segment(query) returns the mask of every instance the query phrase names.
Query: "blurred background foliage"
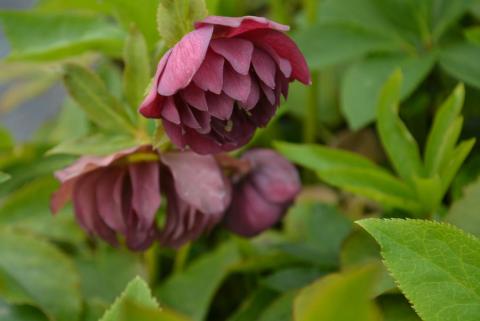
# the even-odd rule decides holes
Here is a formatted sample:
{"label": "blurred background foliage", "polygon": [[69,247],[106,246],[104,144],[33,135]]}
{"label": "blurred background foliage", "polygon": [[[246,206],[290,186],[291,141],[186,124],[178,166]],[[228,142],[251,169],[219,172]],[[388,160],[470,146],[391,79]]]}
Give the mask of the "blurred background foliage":
{"label": "blurred background foliage", "polygon": [[[235,237],[220,228],[177,252],[157,246],[140,255],[112,248],[85,235],[76,224],[70,207],[53,218],[48,206],[51,193],[59,186],[51,174],[84,154],[104,154],[143,142],[146,138],[130,129],[138,120],[135,111],[157,62],[168,47],[156,28],[164,22],[156,10],[161,0],[38,0],[30,9],[0,11],[0,22],[9,46],[8,53],[0,62],[0,125],[0,177],[0,320],[54,320],[58,321],[123,320],[244,320],[407,321],[420,320],[397,285],[407,294],[416,283],[399,277],[396,284],[382,263],[378,243],[353,221],[367,217],[411,217],[448,221],[480,237],[480,180],[480,156],[473,139],[480,136],[480,0],[206,0],[208,14],[229,16],[260,15],[291,26],[291,34],[305,55],[312,72],[313,84],[310,88],[292,83],[290,95],[268,127],[259,131],[247,148],[259,146],[275,147],[302,167],[303,193],[278,227],[250,240]],[[18,112],[49,119],[41,123],[11,121]],[[454,320],[453,315],[434,319],[421,302],[413,302],[424,320]],[[471,313],[461,320],[478,320],[479,314]],[[113,109],[124,115],[118,118],[107,117]],[[152,123],[143,124],[149,133],[153,133]],[[375,237],[375,224],[366,227]],[[138,279],[128,283],[139,274],[149,285]],[[388,268],[396,276],[394,263]],[[48,109],[52,115],[41,116]],[[56,98],[44,100],[46,94]]]}

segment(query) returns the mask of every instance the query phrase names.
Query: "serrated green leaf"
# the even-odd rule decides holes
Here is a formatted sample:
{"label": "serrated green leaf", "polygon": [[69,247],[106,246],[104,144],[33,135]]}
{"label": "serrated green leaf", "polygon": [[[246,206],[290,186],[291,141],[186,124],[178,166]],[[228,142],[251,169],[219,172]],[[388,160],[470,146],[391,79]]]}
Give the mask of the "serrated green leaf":
{"label": "serrated green leaf", "polygon": [[467,186],[464,190],[463,196],[452,205],[444,219],[447,222],[451,223],[480,238],[480,217],[479,213],[480,203],[480,179],[477,178],[473,183]]}
{"label": "serrated green leaf", "polygon": [[480,46],[468,43],[461,42],[442,49],[439,54],[440,64],[445,71],[454,77],[468,84],[477,88],[480,88],[480,65],[476,63],[477,59],[480,55]]}
{"label": "serrated green leaf", "polygon": [[417,143],[407,128],[398,116],[399,103],[402,80],[402,73],[397,69],[389,78],[381,90],[377,107],[377,130],[379,134],[384,148],[391,162],[399,175],[409,183],[414,176],[421,177],[424,171]]}
{"label": "serrated green leaf", "polygon": [[125,68],[123,78],[123,87],[126,98],[135,114],[143,98],[147,87],[150,81],[151,75],[150,60],[146,41],[142,34],[135,28],[131,28],[129,35],[125,43],[124,54]]}
{"label": "serrated green leaf", "polygon": [[352,65],[346,72],[343,78],[341,86],[341,108],[345,116],[350,127],[355,130],[360,128],[375,120],[377,100],[382,86],[387,78],[396,68],[400,68],[405,75],[405,79],[401,86],[400,99],[402,100],[408,97],[418,86],[428,74],[434,64],[433,56],[429,55],[417,58],[412,58],[395,55],[397,56],[377,57],[372,57],[364,60]]}
{"label": "serrated green leaf", "polygon": [[117,133],[121,132],[133,134],[134,129],[124,106],[113,96],[109,93],[104,83],[94,73],[79,65],[73,64],[67,64],[65,67],[64,82],[67,89],[72,98],[85,112],[91,121],[103,129]]}
{"label": "serrated green leaf", "polygon": [[297,321],[311,321],[324,320],[347,321],[374,321],[381,320],[379,313],[377,309],[371,300],[372,296],[372,290],[377,280],[378,274],[378,264],[371,264],[362,267],[358,267],[349,271],[342,272],[329,275],[320,279],[311,285],[305,288],[296,296],[294,304],[294,319]]}
{"label": "serrated green leaf", "polygon": [[204,0],[160,0],[160,1],[157,11],[157,28],[160,35],[164,40],[169,48],[171,47],[176,43],[187,33],[193,29],[193,22],[201,20],[208,14]]}
{"label": "serrated green leaf", "polygon": [[45,60],[59,59],[80,54],[89,50],[98,50],[116,56],[120,56],[124,35],[121,29],[99,16],[92,14],[66,13],[52,13],[29,11],[0,11],[0,20],[3,24],[6,35],[11,45],[12,50],[9,58],[14,59]]}
{"label": "serrated green leaf", "polygon": [[125,305],[129,301],[136,303],[147,308],[154,308],[158,309],[159,307],[158,303],[152,295],[150,290],[146,282],[141,279],[140,277],[136,277],[130,282],[122,293],[115,301],[112,305],[105,313],[99,321],[116,321],[120,320]]}
{"label": "serrated green leaf", "polygon": [[463,85],[458,85],[453,92],[439,108],[435,116],[434,121],[428,136],[425,151],[425,164],[427,175],[431,176],[438,172],[442,165],[447,161],[446,157],[451,154],[451,152],[457,140],[461,130],[462,124],[461,118],[458,118],[462,108],[464,100],[464,89]]}
{"label": "serrated green leaf", "polygon": [[[36,305],[51,319],[58,321],[71,321],[78,320],[81,309],[81,299],[79,287],[79,276],[70,260],[61,252],[45,241],[11,229],[3,227],[0,231],[0,270],[22,287],[28,296],[30,302]],[[8,292],[2,295],[8,300]]]}
{"label": "serrated green leaf", "polygon": [[183,271],[173,275],[169,278],[160,286],[156,292],[162,303],[187,316],[196,321],[204,320],[210,302],[215,292],[228,273],[230,268],[240,260],[238,251],[235,245],[229,242],[222,245],[214,251],[201,256]]}
{"label": "serrated green leaf", "polygon": [[125,304],[123,304],[121,313],[119,317],[118,321],[130,321],[134,320],[137,321],[188,321],[187,319],[172,311],[163,308],[157,309],[145,306],[130,300],[126,300]]}
{"label": "serrated green leaf", "polygon": [[84,155],[95,155],[99,156],[108,155],[118,151],[139,145],[140,143],[130,136],[110,136],[102,134],[97,134],[95,135],[66,141],[54,147],[47,152],[48,155],[59,154],[65,154],[81,156]]}
{"label": "serrated green leaf", "polygon": [[449,321],[453,320],[472,321],[477,320],[480,313],[480,240],[473,237],[450,225],[429,221],[392,219],[388,220],[368,219],[357,222],[375,238],[382,248],[382,255],[389,270],[398,283],[399,287],[413,305],[423,321]]}

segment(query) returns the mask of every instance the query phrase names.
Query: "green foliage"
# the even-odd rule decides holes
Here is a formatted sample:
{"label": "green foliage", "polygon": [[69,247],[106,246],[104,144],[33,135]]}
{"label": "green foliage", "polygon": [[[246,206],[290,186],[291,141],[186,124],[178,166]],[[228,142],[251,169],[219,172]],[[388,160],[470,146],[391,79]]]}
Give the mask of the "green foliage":
{"label": "green foliage", "polygon": [[480,217],[478,211],[480,207],[480,180],[478,179],[464,189],[464,193],[462,197],[454,203],[453,203],[445,217],[444,220],[457,226],[468,232],[473,234],[478,237],[480,237]]}
{"label": "green foliage", "polygon": [[368,219],[359,222],[377,241],[382,248],[382,255],[389,270],[398,283],[401,290],[412,303],[415,309],[423,320],[428,321],[451,320],[457,318],[467,321],[477,319],[480,312],[479,287],[480,241],[473,237],[452,226],[429,221],[392,219],[388,220]]}
{"label": "green foliage", "polygon": [[239,261],[239,253],[234,243],[226,243],[217,248],[213,253],[208,253],[199,258],[183,271],[173,275],[164,282],[156,291],[162,303],[188,316],[193,320],[203,320],[206,314],[210,302],[215,292],[228,273],[230,268]]}
{"label": "green foliage", "polygon": [[475,140],[471,139],[456,145],[462,125],[462,118],[458,115],[463,104],[463,87],[459,85],[438,111],[428,137],[424,160],[422,160],[418,145],[409,130],[398,115],[399,101],[402,83],[402,74],[398,69],[390,77],[382,88],[377,107],[377,131],[389,159],[400,178],[395,177],[382,168],[366,159],[352,153],[314,145],[298,145],[286,143],[276,143],[276,148],[289,159],[315,171],[320,178],[328,183],[354,193],[365,196],[386,206],[407,210],[413,215],[433,214],[439,207],[442,199],[461,165],[473,147]]}
{"label": "green foliage", "polygon": [[151,73],[150,60],[146,42],[142,34],[134,28],[132,28],[125,44],[124,53],[125,69],[123,77],[123,86],[126,98],[135,113],[143,98],[150,81]]}
{"label": "green foliage", "polygon": [[192,30],[194,22],[202,19],[207,16],[207,9],[204,0],[160,0],[160,1],[157,11],[157,20],[158,30],[160,35],[169,47],[173,46],[177,42],[188,32]]}
{"label": "green foliage", "polygon": [[105,313],[99,321],[115,321],[120,320],[123,310],[128,302],[136,303],[142,306],[149,308],[159,308],[158,302],[153,298],[149,288],[147,284],[141,278],[137,277],[130,282],[122,293],[115,301],[112,305]]}
{"label": "green foliage", "polygon": [[0,20],[3,24],[5,32],[12,46],[11,59],[47,60],[58,59],[81,54],[89,50],[98,50],[116,56],[120,56],[125,35],[123,31],[111,23],[93,14],[28,12],[17,12],[1,11]]}
{"label": "green foliage", "polygon": [[66,64],[64,72],[64,83],[71,96],[75,101],[85,112],[91,121],[101,128],[108,131],[115,132],[124,132],[131,133],[134,129],[130,118],[128,112],[123,105],[113,96],[108,92],[106,86],[94,73],[79,65],[71,64]]}
{"label": "green foliage", "polygon": [[[294,317],[296,321],[332,320],[343,321],[350,321],[354,320],[363,321],[374,321],[381,320],[379,313],[374,305],[371,301],[372,291],[372,285],[374,284],[378,271],[377,265],[368,265],[361,268],[357,268],[351,271],[347,271],[337,274],[332,274],[319,280],[308,287],[304,288],[295,299],[294,308]],[[348,301],[348,308],[344,306]]]}
{"label": "green foliage", "polygon": [[120,150],[130,148],[138,145],[138,141],[129,136],[111,135],[113,136],[102,134],[97,134],[92,136],[83,137],[71,140],[66,140],[48,151],[49,155],[57,154],[84,155],[107,155]]}
{"label": "green foliage", "polygon": [[63,253],[47,242],[24,233],[20,234],[16,231],[5,227],[0,227],[0,279],[9,280],[6,287],[0,289],[1,296],[10,303],[35,305],[43,311],[49,318],[60,321],[79,320],[81,308],[81,298],[79,288],[79,276],[72,263]]}
{"label": "green foliage", "polygon": [[2,183],[10,179],[10,176],[8,174],[1,172],[0,173],[0,183]]}

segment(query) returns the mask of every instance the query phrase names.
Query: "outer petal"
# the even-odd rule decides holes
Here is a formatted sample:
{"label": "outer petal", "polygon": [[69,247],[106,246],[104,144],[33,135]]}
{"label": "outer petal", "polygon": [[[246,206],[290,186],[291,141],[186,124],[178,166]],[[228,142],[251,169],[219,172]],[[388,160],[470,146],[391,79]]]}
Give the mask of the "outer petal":
{"label": "outer petal", "polygon": [[257,31],[254,31],[244,36],[261,48],[267,49],[268,47],[274,50],[279,56],[288,60],[292,66],[292,72],[291,79],[296,79],[305,84],[311,84],[311,79],[307,64],[304,57],[295,43],[286,35],[281,32],[274,30],[261,30]]}
{"label": "outer petal", "polygon": [[257,191],[253,185],[248,182],[245,182],[237,188],[236,188],[231,206],[225,216],[224,222],[226,227],[237,234],[249,237],[253,236],[267,229],[279,221],[285,212],[285,207],[279,204],[272,203],[267,200]]}
{"label": "outer petal", "polygon": [[162,123],[166,133],[173,143],[174,144],[179,148],[183,148],[186,146],[186,142],[184,136],[182,128],[180,125],[177,125],[163,118]]}
{"label": "outer petal", "polygon": [[160,195],[160,185],[159,164],[156,162],[142,162],[128,165],[132,190],[132,207],[135,212],[139,222],[138,222],[140,229],[149,229],[154,223],[156,213],[160,205],[161,196]]}
{"label": "outer petal", "polygon": [[122,169],[106,169],[103,173],[97,183],[96,190],[96,201],[99,214],[107,225],[112,229],[119,232],[124,233],[126,232],[126,224],[125,213],[128,209],[123,208],[123,196],[125,179],[126,175],[126,171]]}
{"label": "outer petal", "polygon": [[208,110],[207,103],[205,96],[205,92],[201,89],[193,84],[188,85],[185,89],[181,91],[181,96],[184,100],[186,102],[191,106],[203,111],[207,111]]}
{"label": "outer petal", "polygon": [[231,197],[231,188],[215,160],[212,156],[204,156],[196,154],[192,152],[172,152],[160,156],[161,160],[170,170],[172,174],[176,191],[180,198],[198,210],[206,214],[222,213],[228,207]]}
{"label": "outer petal", "polygon": [[222,147],[219,142],[215,141],[210,135],[206,135],[202,134],[195,130],[187,128],[185,128],[185,134],[184,138],[187,144],[192,150],[198,154],[202,155],[206,155],[215,154],[223,151]]}
{"label": "outer petal", "polygon": [[205,26],[205,27],[194,30],[183,37],[175,46],[172,51],[158,85],[158,93],[163,96],[169,96],[174,94],[180,89],[184,88],[189,84],[204,60],[212,36],[213,28],[212,26]]}
{"label": "outer petal", "polygon": [[290,162],[274,151],[266,149],[256,149],[246,152],[241,159],[247,159],[252,163],[253,171],[249,174],[248,179],[257,189],[260,194],[271,202],[278,203],[287,203],[292,201],[299,192],[301,187],[300,181],[297,170]]}
{"label": "outer petal", "polygon": [[160,118],[161,106],[163,102],[163,97],[159,96],[157,90],[159,79],[162,74],[169,57],[171,53],[171,48],[163,56],[158,64],[156,72],[149,92],[142,103],[139,108],[139,112],[144,116],[148,118]]}
{"label": "outer petal", "polygon": [[65,182],[71,179],[75,178],[99,168],[106,167],[114,162],[119,159],[135,152],[141,149],[145,149],[147,146],[139,146],[123,150],[107,156],[86,156],[79,158],[76,162],[69,166],[59,171],[55,172],[55,177],[61,182]]}
{"label": "outer petal", "polygon": [[99,216],[96,199],[96,187],[99,177],[103,174],[99,171],[96,171],[83,176],[80,178],[75,186],[73,193],[73,202],[76,216],[81,226],[88,231],[99,236],[106,241],[113,245],[117,244],[115,232],[107,226]]}
{"label": "outer petal", "polygon": [[240,34],[253,30],[260,29],[273,29],[281,31],[289,31],[289,26],[284,25],[274,22],[263,17],[249,16],[237,17],[210,16],[200,21],[195,23],[195,28],[200,28],[207,25],[211,25],[215,26],[216,33],[220,33],[223,37],[233,37]]}

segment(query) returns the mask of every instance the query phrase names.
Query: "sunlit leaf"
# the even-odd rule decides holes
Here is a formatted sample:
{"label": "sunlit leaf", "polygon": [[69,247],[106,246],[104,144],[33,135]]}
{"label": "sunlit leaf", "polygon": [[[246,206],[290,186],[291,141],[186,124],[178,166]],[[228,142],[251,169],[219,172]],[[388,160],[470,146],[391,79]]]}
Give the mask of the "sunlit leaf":
{"label": "sunlit leaf", "polygon": [[399,287],[413,305],[423,321],[447,321],[457,319],[464,321],[477,320],[480,313],[480,241],[473,237],[450,225],[429,221],[392,219],[388,220],[369,219],[358,222],[375,238],[382,248],[382,255],[389,270],[398,283]]}
{"label": "sunlit leaf", "polygon": [[100,155],[98,156],[106,155],[125,149],[132,147],[137,146],[138,142],[133,138],[129,136],[110,136],[102,134],[97,134],[92,136],[84,137],[66,141],[60,144],[48,151],[48,155],[59,154],[67,154],[80,156],[85,155]]}

